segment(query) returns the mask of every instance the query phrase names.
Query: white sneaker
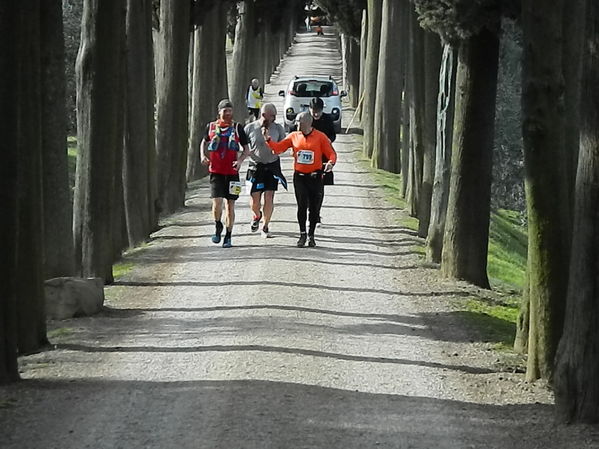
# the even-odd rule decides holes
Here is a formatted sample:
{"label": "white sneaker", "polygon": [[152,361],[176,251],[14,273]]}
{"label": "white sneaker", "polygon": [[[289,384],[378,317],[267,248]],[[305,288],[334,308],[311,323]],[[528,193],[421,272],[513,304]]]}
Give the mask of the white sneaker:
{"label": "white sneaker", "polygon": [[266,238],[270,238],[272,237],[271,233],[270,233],[268,228],[262,228],[261,232],[261,236],[266,239]]}

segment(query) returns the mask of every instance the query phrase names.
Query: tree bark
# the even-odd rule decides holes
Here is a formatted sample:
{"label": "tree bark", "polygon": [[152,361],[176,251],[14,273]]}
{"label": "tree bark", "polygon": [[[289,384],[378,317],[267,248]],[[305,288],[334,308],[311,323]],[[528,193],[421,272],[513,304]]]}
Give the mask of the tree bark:
{"label": "tree bark", "polygon": [[564,5],[563,0],[554,0],[549,3],[527,0],[522,4],[522,19],[524,35],[523,84],[523,140],[524,144],[525,184],[528,214],[528,266],[530,309],[527,379],[550,378],[553,371],[555,353],[563,325],[564,303],[567,288],[568,246],[570,217],[564,216],[560,205],[567,203],[567,184],[564,180],[564,86],[562,56],[563,28],[561,15]]}
{"label": "tree bark", "polygon": [[184,205],[186,182],[186,166],[188,142],[188,76],[190,2],[175,0],[162,0],[160,8],[160,46],[162,50],[162,62],[157,73],[156,142],[160,212],[166,214],[171,213]]}
{"label": "tree bark", "polygon": [[75,272],[75,262],[72,231],[73,215],[68,169],[66,101],[66,87],[62,9],[62,0],[48,0],[40,3],[41,10],[42,106],[42,147],[44,223],[45,279],[63,276],[73,276]]}
{"label": "tree bark", "polygon": [[[366,85],[365,74],[366,62],[368,35],[368,19],[367,8],[362,11],[361,29],[360,44],[360,64],[359,95],[361,99],[365,94]],[[363,106],[363,99],[360,108],[359,114],[361,122],[363,120],[364,104]],[[360,99],[357,101],[360,102]]]}
{"label": "tree bark", "polygon": [[451,145],[453,133],[453,122],[455,102],[455,65],[456,61],[454,49],[450,43],[444,44],[439,80],[439,92],[437,106],[437,132],[435,156],[435,172],[431,202],[431,215],[426,244],[426,261],[440,264],[441,258],[449,192],[451,164]]}
{"label": "tree bark", "polygon": [[378,68],[381,25],[382,4],[380,0],[368,0],[368,25],[367,48],[364,76],[364,89],[363,110],[361,118],[362,126],[364,131],[363,142],[363,153],[367,158],[371,158],[373,153],[374,133],[374,123]]}
{"label": "tree bark", "polygon": [[346,83],[344,86],[347,92],[351,107],[356,108],[358,105],[360,93],[359,79],[360,67],[360,46],[358,42],[350,36],[344,35],[344,47],[346,50],[344,59],[347,68]]}
{"label": "tree bark", "polygon": [[599,318],[599,227],[599,149],[599,94],[597,87],[599,80],[599,57],[596,50],[599,44],[599,6],[590,0],[587,7],[587,26],[585,44],[585,63],[582,84],[582,103],[580,129],[581,136],[579,161],[576,183],[576,197],[569,284],[563,335],[557,349],[555,379],[556,402],[559,416],[563,421],[597,423],[599,418],[599,333],[597,322]]}
{"label": "tree bark", "polygon": [[153,89],[149,84],[153,82],[153,62],[151,57],[152,39],[151,21],[152,7],[152,0],[127,0],[126,34],[127,42],[126,98],[130,99],[126,103],[126,111],[123,164],[124,209],[127,227],[128,246],[133,247],[146,240],[152,229],[151,219],[153,203],[150,193],[150,159],[154,157],[155,146],[153,128],[154,102]]}
{"label": "tree bark", "polygon": [[484,288],[490,288],[486,270],[487,262],[490,211],[490,193],[496,93],[497,89],[498,56],[499,42],[497,35],[489,30],[484,29],[477,34],[461,42],[458,57],[456,102],[452,157],[452,167],[446,224],[443,245],[441,270],[444,276],[452,278],[462,279]]}
{"label": "tree bark", "polygon": [[409,28],[410,32],[408,82],[410,104],[409,151],[406,198],[409,214],[414,217],[418,215],[422,184],[424,148],[424,103],[425,99],[424,86],[425,71],[424,66],[424,31],[418,24],[415,12],[412,7],[409,16]]}
{"label": "tree bark", "polygon": [[18,169],[19,145],[18,95],[16,87],[20,78],[18,57],[23,57],[23,53],[18,53],[17,40],[22,36],[20,11],[23,7],[21,2],[3,1],[0,5],[0,27],[3,31],[3,37],[0,41],[0,118],[0,132],[3,137],[0,141],[0,151],[2,155],[2,164],[0,164],[0,209],[3,215],[0,225],[0,269],[5,277],[0,284],[0,384],[19,380],[17,357],[16,267],[18,232]]}
{"label": "tree bark", "polygon": [[372,167],[378,168],[395,173],[400,173],[400,140],[401,120],[398,120],[397,111],[401,111],[401,99],[397,96],[390,96],[389,93],[402,84],[403,72],[402,55],[397,50],[397,43],[400,39],[403,31],[398,25],[402,13],[406,12],[406,3],[393,0],[383,0],[382,9],[382,21],[380,41],[379,63],[376,86],[373,132],[372,157]]}
{"label": "tree bark", "polygon": [[[563,214],[573,220],[573,210],[575,190],[575,182],[578,161],[580,134],[579,130],[580,124],[580,103],[582,64],[582,53],[584,33],[580,31],[584,28],[584,12],[585,6],[584,1],[575,1],[568,4],[568,7],[564,8],[562,18],[564,38],[563,49],[563,66],[565,83],[564,110],[565,125],[564,148],[565,173],[567,186],[567,202],[561,206]],[[572,222],[570,222],[569,234],[571,234],[571,228]]]}
{"label": "tree bark", "polygon": [[250,0],[244,0],[240,5],[241,9],[236,27],[232,61],[233,67],[231,74],[231,84],[229,97],[233,103],[236,110],[240,111],[246,109],[246,90],[248,86],[250,57],[249,50],[251,43],[251,39],[254,33],[254,2]]}
{"label": "tree bark", "polygon": [[[208,14],[194,33],[194,61],[193,78],[191,123],[189,144],[187,156],[187,167],[186,178],[190,181],[207,175],[207,169],[199,163],[199,148],[205,128],[206,123],[216,116],[217,103],[224,97],[217,86],[219,84],[215,60],[221,60],[221,55],[216,54],[217,48],[213,43],[215,35],[219,34],[217,16],[218,12],[216,6]],[[245,106],[240,110],[245,111]],[[224,58],[224,47],[222,50]]]}
{"label": "tree bark", "polygon": [[40,1],[25,2],[21,15],[13,19],[22,21],[18,39],[19,66],[20,78],[18,83],[19,107],[18,113],[19,127],[19,157],[18,161],[19,191],[19,227],[16,280],[17,290],[18,349],[21,354],[35,351],[47,344],[44,293],[43,284],[44,278],[43,201],[42,178],[42,135],[41,56]]}
{"label": "tree bark", "polygon": [[441,49],[439,35],[426,31],[424,39],[424,106],[423,147],[423,172],[418,214],[419,223],[418,236],[427,238],[431,215],[431,205],[433,185],[435,173],[435,158],[437,130],[437,104],[439,89],[439,73],[441,57]]}
{"label": "tree bark", "polygon": [[115,172],[116,153],[121,146],[118,121],[121,116],[120,111],[121,46],[124,33],[123,14],[123,1],[103,2],[85,0],[82,24],[82,38],[76,65],[77,82],[78,138],[78,151],[74,205],[74,231],[76,260],[80,261],[81,275],[85,277],[101,277],[107,282],[112,281],[113,245],[113,222],[115,194],[114,189],[114,177],[121,174]]}

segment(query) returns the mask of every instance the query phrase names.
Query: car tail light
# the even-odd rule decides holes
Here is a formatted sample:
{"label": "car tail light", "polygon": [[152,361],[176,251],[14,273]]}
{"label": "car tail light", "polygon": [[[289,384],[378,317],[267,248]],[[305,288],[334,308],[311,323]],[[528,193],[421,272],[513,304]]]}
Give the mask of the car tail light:
{"label": "car tail light", "polygon": [[296,96],[297,93],[293,90],[289,90],[288,93],[289,95]]}
{"label": "car tail light", "polygon": [[339,95],[339,93],[338,89],[334,89],[332,92],[332,95],[335,96]]}

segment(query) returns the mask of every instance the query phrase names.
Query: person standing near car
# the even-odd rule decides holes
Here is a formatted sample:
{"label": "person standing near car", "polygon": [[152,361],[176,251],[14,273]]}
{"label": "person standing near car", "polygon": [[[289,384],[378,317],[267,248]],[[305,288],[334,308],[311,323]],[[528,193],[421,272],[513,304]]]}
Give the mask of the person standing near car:
{"label": "person standing near car", "polygon": [[246,98],[247,106],[249,113],[254,116],[254,120],[258,120],[260,115],[260,110],[262,103],[264,93],[262,87],[260,86],[260,82],[257,78],[253,78],[248,88]]}
{"label": "person standing near car", "polygon": [[[263,135],[269,147],[277,154],[283,153],[289,148],[293,149],[294,163],[294,180],[295,194],[298,208],[297,216],[300,232],[300,236],[297,242],[297,247],[304,247],[308,238],[308,246],[312,247],[316,246],[314,234],[320,212],[321,198],[323,190],[323,172],[331,171],[337,160],[337,156],[329,140],[325,134],[312,127],[313,118],[308,111],[298,114],[297,119],[299,126],[299,131],[292,132],[284,139],[279,142],[272,141],[268,133],[268,129],[263,129]],[[329,159],[323,170],[322,159],[323,154]],[[309,213],[309,225],[308,232],[306,232],[306,222]]]}
{"label": "person standing near car", "polygon": [[234,207],[241,190],[241,185],[239,177],[239,169],[242,163],[250,155],[250,149],[248,145],[248,139],[242,125],[233,121],[233,105],[228,99],[222,99],[218,105],[218,119],[208,124],[200,146],[200,152],[202,163],[209,166],[212,207],[213,216],[215,221],[215,232],[210,239],[215,244],[219,244],[224,227],[222,221],[223,203],[225,204],[226,214],[226,231],[222,246],[229,249],[232,245],[232,231],[235,219]]}
{"label": "person standing near car", "polygon": [[[244,130],[248,137],[251,151],[250,156],[250,161],[246,179],[252,186],[250,192],[250,205],[253,215],[250,228],[253,233],[257,231],[262,219],[263,225],[261,233],[262,237],[267,238],[271,236],[269,226],[274,208],[274,198],[279,182],[287,189],[287,182],[282,173],[279,156],[273,153],[264,138],[262,128],[267,129],[271,140],[277,142],[285,138],[285,132],[282,126],[275,122],[277,111],[275,105],[271,103],[265,103],[260,110],[261,118],[245,126]],[[263,205],[261,204],[263,196]]]}
{"label": "person standing near car", "polygon": [[[334,122],[331,116],[324,112],[324,101],[319,97],[312,99],[309,106],[311,116],[312,114],[313,122],[312,126],[326,135],[332,144],[336,139],[336,135]],[[323,185],[334,185],[334,180],[333,171],[329,171],[324,173],[323,181]],[[328,159],[324,154],[323,156],[323,169]],[[324,187],[323,190],[323,194],[321,197],[321,204],[319,210],[322,208],[322,203],[324,200]],[[321,223],[321,218],[319,215],[318,219],[318,223]]]}

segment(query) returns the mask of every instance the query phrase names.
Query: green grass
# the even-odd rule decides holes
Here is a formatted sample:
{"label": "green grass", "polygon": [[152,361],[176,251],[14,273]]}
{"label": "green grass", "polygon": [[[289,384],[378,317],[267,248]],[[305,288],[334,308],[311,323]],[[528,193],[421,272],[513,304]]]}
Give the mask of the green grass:
{"label": "green grass", "polygon": [[518,212],[500,209],[491,215],[488,257],[488,273],[493,287],[502,290],[521,291],[524,285],[527,256],[527,227],[521,224],[520,216]]}
{"label": "green grass", "polygon": [[49,339],[55,338],[72,335],[71,334],[75,331],[71,328],[65,327],[60,327],[62,328],[58,328],[48,331],[47,335]]}
{"label": "green grass", "polygon": [[466,310],[458,312],[467,324],[474,328],[482,340],[486,342],[492,343],[494,348],[500,350],[512,350],[516,328],[516,320],[518,315],[519,301],[517,297],[512,296],[507,298],[501,303],[491,304],[478,298],[470,298],[466,300],[465,306]]}
{"label": "green grass", "polygon": [[69,136],[67,139],[68,164],[69,182],[72,190],[74,189],[75,181],[75,177],[77,154],[77,140],[75,136]]}
{"label": "green grass", "polygon": [[128,273],[132,270],[134,265],[132,263],[124,262],[120,262],[113,265],[113,277],[116,279],[121,277],[127,274]]}

